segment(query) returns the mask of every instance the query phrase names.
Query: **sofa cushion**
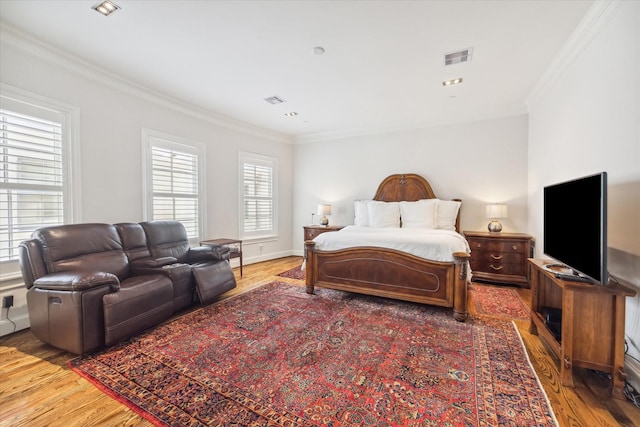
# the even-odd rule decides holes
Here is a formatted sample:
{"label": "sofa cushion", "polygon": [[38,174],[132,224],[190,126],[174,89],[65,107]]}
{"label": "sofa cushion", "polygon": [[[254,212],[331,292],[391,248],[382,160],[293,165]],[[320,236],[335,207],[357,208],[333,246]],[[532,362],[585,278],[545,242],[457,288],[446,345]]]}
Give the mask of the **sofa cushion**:
{"label": "sofa cushion", "polygon": [[117,276],[121,280],[125,279],[129,274],[128,261],[122,247],[120,238],[114,225],[108,224],[70,224],[40,229],[34,232],[33,238],[39,241],[42,251],[44,263],[49,273],[68,271],[91,271],[111,273]]}
{"label": "sofa cushion", "polygon": [[151,255],[148,248],[145,232],[141,225],[136,223],[117,223],[115,226],[121,240],[123,248],[130,262],[133,261],[144,258],[149,258]]}
{"label": "sofa cushion", "polygon": [[186,230],[181,222],[175,221],[152,221],[139,223],[145,232],[147,240],[147,244],[152,257],[156,258],[163,257],[175,257],[179,263],[188,262],[188,259],[190,246]]}

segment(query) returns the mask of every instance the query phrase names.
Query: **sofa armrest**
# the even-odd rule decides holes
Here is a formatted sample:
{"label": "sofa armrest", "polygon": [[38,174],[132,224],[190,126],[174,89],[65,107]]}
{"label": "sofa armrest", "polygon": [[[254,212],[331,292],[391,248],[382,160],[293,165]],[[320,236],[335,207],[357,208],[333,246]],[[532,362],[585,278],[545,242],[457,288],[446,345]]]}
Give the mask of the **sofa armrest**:
{"label": "sofa armrest", "polygon": [[177,259],[174,257],[161,257],[157,258],[143,258],[137,259],[131,262],[130,265],[134,270],[142,268],[156,268],[172,264],[177,263]]}
{"label": "sofa armrest", "polygon": [[188,256],[190,263],[212,261],[228,261],[230,258],[230,253],[231,251],[229,247],[216,245],[212,246],[206,245],[208,246],[203,246],[190,248]]}
{"label": "sofa armrest", "polygon": [[62,272],[50,274],[39,278],[34,281],[34,287],[41,289],[71,291],[79,291],[88,290],[100,286],[106,285],[110,287],[113,292],[120,290],[120,281],[114,274],[102,272],[79,271],[75,272]]}

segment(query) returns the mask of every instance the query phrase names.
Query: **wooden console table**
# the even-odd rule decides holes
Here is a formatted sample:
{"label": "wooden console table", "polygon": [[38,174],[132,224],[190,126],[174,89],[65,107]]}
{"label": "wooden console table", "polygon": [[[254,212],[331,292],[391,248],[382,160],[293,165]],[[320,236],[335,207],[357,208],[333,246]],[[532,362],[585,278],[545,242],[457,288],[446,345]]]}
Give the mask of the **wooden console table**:
{"label": "wooden console table", "polygon": [[230,259],[235,258],[239,258],[240,274],[242,278],[243,272],[243,265],[242,244],[242,240],[225,238],[217,238],[219,239],[205,240],[200,242],[200,245],[215,246],[224,246],[229,247],[230,251]]}
{"label": "wooden console table", "polygon": [[[572,367],[581,367],[610,373],[612,379],[611,390],[612,396],[624,400],[623,388],[626,376],[624,369],[625,297],[635,295],[635,291],[621,284],[602,286],[587,283],[562,280],[543,267],[550,262],[536,259],[528,259],[531,266],[531,315],[530,332],[542,338],[560,361],[560,381],[563,386],[574,387]],[[550,311],[554,312],[561,326],[555,335],[548,317]]]}

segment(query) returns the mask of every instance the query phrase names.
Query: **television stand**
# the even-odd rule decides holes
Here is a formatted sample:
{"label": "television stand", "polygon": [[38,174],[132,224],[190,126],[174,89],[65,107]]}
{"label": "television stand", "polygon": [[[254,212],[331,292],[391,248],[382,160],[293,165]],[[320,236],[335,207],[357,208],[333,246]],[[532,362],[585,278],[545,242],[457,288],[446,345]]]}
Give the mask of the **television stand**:
{"label": "television stand", "polygon": [[[610,373],[612,381],[610,392],[613,397],[625,400],[623,390],[626,377],[624,370],[625,297],[635,295],[635,291],[621,284],[598,286],[588,283],[564,280],[557,277],[554,272],[547,267],[548,261],[537,259],[528,259],[531,269],[531,320],[529,332],[543,339],[560,362],[560,383],[564,386],[574,387],[572,368],[579,367]],[[550,323],[549,318],[550,309],[556,309],[552,312],[561,317]],[[561,324],[559,334],[553,326]]]}

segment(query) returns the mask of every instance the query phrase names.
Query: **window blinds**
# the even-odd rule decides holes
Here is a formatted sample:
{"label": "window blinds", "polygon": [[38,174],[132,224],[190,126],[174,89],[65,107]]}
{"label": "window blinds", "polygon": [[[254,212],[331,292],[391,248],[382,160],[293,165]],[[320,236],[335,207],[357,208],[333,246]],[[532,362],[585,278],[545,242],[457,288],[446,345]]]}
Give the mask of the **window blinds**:
{"label": "window blinds", "polygon": [[0,109],[0,154],[1,158],[0,169],[0,262],[18,258],[17,247],[21,241],[29,238],[34,230],[41,227],[63,224],[64,217],[62,138],[62,124],[32,116]]}
{"label": "window blinds", "polygon": [[243,193],[244,215],[244,233],[248,234],[272,231],[274,227],[273,192],[273,169],[271,166],[245,162],[243,165],[243,181],[244,189]]}
{"label": "window blinds", "polygon": [[199,233],[198,224],[198,159],[196,154],[187,153],[152,145],[152,170],[153,220],[178,220],[185,226],[189,237],[198,237]]}

